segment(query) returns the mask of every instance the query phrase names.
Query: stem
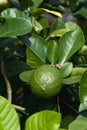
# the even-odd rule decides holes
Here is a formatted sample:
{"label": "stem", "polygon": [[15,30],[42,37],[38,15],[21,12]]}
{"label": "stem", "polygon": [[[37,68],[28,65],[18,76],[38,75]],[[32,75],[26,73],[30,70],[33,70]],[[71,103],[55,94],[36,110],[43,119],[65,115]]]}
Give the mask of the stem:
{"label": "stem", "polygon": [[[1,59],[1,71],[3,76],[6,83],[7,91],[7,97],[10,103],[11,103],[12,99],[12,88],[10,83],[6,74],[5,67],[5,65],[3,61]],[[25,112],[25,108],[21,107],[22,106],[14,105],[13,103],[14,108],[18,110],[23,112],[24,110]]]}
{"label": "stem", "polygon": [[5,65],[3,61],[1,61],[1,71],[3,76],[6,83],[7,91],[7,97],[10,103],[11,103],[12,99],[12,90],[11,85],[6,74],[5,67]]}
{"label": "stem", "polygon": [[57,99],[57,106],[58,112],[62,112],[60,110],[59,100],[59,96]]}
{"label": "stem", "polygon": [[13,104],[12,104],[16,110],[23,111],[27,110],[23,107]]}

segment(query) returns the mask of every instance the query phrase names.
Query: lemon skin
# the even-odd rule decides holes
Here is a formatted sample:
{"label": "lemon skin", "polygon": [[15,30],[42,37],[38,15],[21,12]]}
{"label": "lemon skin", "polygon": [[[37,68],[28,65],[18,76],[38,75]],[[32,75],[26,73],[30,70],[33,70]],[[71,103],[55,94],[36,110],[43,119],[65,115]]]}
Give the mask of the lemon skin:
{"label": "lemon skin", "polygon": [[35,70],[31,76],[30,81],[30,88],[33,93],[39,97],[45,98],[49,98],[54,96],[59,93],[60,89],[61,91],[62,83],[62,76],[60,72],[60,70],[59,70],[53,66],[51,65],[44,65]]}

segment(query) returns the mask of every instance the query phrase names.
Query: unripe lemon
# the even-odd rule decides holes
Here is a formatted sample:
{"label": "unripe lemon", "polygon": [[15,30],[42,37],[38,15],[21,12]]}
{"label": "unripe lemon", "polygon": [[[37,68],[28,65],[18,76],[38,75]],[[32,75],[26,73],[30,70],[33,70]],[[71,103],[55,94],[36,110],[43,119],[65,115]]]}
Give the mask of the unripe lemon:
{"label": "unripe lemon", "polygon": [[47,98],[54,96],[60,91],[62,84],[62,76],[59,70],[53,66],[51,65],[44,65],[35,70],[31,76],[30,81],[30,88],[34,94],[35,94],[40,97]]}

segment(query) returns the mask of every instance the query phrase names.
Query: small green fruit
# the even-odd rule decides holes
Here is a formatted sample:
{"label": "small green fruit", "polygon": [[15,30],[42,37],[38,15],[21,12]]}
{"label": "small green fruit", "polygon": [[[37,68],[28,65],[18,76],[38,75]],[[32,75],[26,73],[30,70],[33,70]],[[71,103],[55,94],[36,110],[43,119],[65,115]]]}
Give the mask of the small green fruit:
{"label": "small green fruit", "polygon": [[35,70],[31,76],[30,81],[30,88],[33,93],[40,97],[47,98],[49,98],[56,95],[61,89],[62,85],[62,76],[60,72],[60,70],[59,70],[53,66],[51,65],[44,65]]}

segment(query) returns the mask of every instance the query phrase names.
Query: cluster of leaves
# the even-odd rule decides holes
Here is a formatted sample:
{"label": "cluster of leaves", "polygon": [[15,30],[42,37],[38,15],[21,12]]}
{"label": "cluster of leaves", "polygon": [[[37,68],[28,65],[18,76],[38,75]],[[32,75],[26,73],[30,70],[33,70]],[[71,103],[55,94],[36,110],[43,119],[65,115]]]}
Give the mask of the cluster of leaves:
{"label": "cluster of leaves", "polygon": [[[87,117],[87,110],[86,112],[87,106],[87,46],[85,42],[86,37],[84,38],[86,34],[85,26],[83,28],[83,21],[86,21],[87,15],[86,16],[87,11],[86,6],[86,0],[79,0],[75,1],[69,0],[68,1],[64,0],[59,1],[53,0],[18,0],[9,0],[9,2],[5,0],[6,4],[0,1],[0,7],[1,5],[0,12],[0,58],[4,60],[6,69],[6,73],[11,84],[13,92],[12,99],[12,103],[23,107],[27,110],[24,112],[16,111],[10,103],[3,97],[6,97],[6,88],[5,81],[0,73],[0,96],[0,100],[1,104],[0,111],[0,129],[2,130],[6,129],[7,130],[13,130],[17,129],[18,130],[22,129],[29,130],[41,130],[45,129],[49,130],[73,130],[78,129],[80,130],[87,129],[87,123],[86,125]],[[63,76],[63,80],[61,92],[58,95],[51,99],[41,99],[37,97],[30,91],[29,86],[29,79],[33,71],[40,66],[46,64],[52,64],[59,68]],[[81,24],[81,18],[84,19]],[[18,122],[20,117],[20,123]],[[1,67],[1,72],[3,71]],[[80,25],[82,28],[81,30]]]}

